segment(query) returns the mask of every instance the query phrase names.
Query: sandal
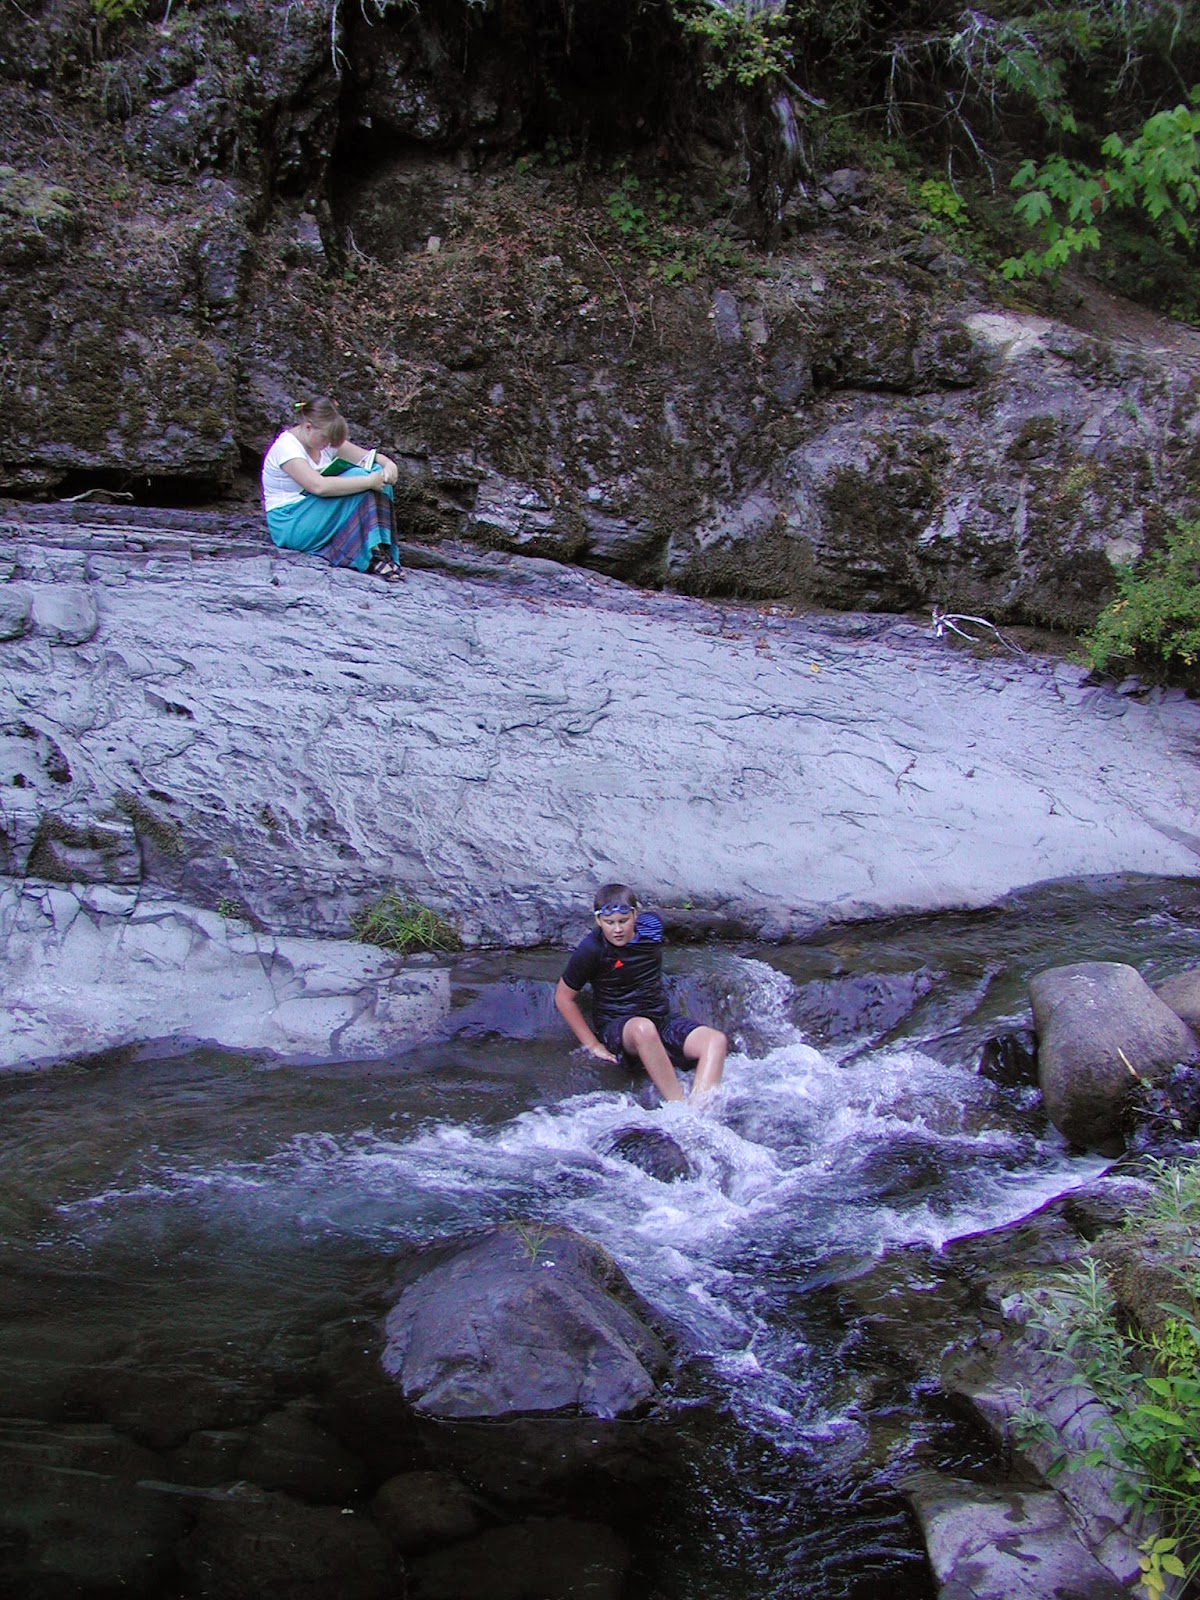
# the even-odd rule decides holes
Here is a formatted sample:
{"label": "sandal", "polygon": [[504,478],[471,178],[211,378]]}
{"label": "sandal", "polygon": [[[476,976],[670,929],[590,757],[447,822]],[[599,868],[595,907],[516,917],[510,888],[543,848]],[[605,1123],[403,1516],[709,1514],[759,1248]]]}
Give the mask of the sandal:
{"label": "sandal", "polygon": [[377,577],[388,583],[399,583],[405,581],[405,574],[399,565],[389,558],[379,558],[372,561],[368,569],[369,574]]}

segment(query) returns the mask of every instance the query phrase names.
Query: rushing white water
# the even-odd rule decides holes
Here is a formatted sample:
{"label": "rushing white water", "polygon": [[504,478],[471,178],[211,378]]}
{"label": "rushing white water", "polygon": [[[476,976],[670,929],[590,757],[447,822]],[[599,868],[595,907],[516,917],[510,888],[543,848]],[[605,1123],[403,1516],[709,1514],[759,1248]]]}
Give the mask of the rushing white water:
{"label": "rushing white water", "polygon": [[[109,1187],[61,1209],[72,1226],[102,1230],[130,1207],[195,1203],[253,1231],[357,1238],[385,1248],[449,1236],[510,1217],[565,1224],[602,1243],[692,1356],[708,1363],[743,1418],[778,1441],[817,1434],[828,1440],[850,1425],[812,1378],[802,1337],[784,1306],[830,1258],[868,1260],[892,1246],[918,1244],[937,1250],[952,1238],[1010,1222],[1095,1175],[1103,1163],[1069,1158],[1060,1140],[1022,1132],[989,1084],[966,1066],[947,1065],[912,1047],[874,1052],[845,1067],[806,1044],[788,1020],[791,982],[762,962],[736,959],[734,976],[751,1030],[766,1053],[731,1055],[723,1085],[704,1107],[646,1105],[635,1092],[588,1092],[525,1110],[498,1124],[431,1119],[408,1133],[400,1125],[296,1134],[261,1159],[204,1165],[165,1160],[127,1186]],[[663,1183],[608,1149],[615,1135],[632,1127],[666,1131],[687,1156],[692,1177]]]}

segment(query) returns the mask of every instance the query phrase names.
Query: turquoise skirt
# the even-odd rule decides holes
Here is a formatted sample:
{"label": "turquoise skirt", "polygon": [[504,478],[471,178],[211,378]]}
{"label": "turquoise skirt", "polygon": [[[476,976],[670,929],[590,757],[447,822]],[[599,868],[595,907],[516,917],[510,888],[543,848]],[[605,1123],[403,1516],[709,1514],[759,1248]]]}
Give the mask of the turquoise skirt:
{"label": "turquoise skirt", "polygon": [[[385,545],[392,560],[399,564],[392,487],[329,498],[305,494],[299,500],[266,513],[270,538],[278,548],[319,554],[335,566],[347,566],[357,571],[366,571],[377,548]],[[360,468],[352,468],[347,475],[368,475]]]}

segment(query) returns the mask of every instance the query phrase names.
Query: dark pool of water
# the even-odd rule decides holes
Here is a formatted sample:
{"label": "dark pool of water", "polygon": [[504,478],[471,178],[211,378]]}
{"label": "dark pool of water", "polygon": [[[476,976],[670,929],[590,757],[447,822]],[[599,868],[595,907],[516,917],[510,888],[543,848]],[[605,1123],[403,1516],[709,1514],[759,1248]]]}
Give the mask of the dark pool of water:
{"label": "dark pool of water", "polygon": [[[73,1067],[0,1081],[0,1593],[36,1600],[118,1596],[392,1596],[612,1595],[740,1600],[764,1596],[929,1600],[935,1589],[898,1481],[916,1462],[987,1476],[989,1445],[943,1405],[932,1375],[945,1338],[970,1327],[961,1287],[942,1281],[945,1241],[1017,1218],[1096,1172],[1046,1128],[1030,1088],[998,1088],[975,1070],[985,1037],[1029,1024],[1024,987],[1029,971],[1067,959],[1129,959],[1152,979],[1200,960],[1200,885],[1109,882],[1051,888],[983,914],[843,929],[800,947],[675,951],[681,996],[715,1005],[741,1041],[716,1108],[705,1118],[649,1106],[619,1074],[569,1054],[548,1000],[559,957],[547,952],[466,957],[457,967],[449,1037],[391,1062],[305,1068],[214,1051]],[[575,1424],[456,1429],[413,1421],[379,1372],[381,1322],[399,1277],[429,1245],[511,1217],[568,1224],[605,1244],[673,1336],[678,1378],[653,1417],[582,1433]],[[401,1552],[375,1498],[382,1485],[417,1470],[474,1497],[470,1534]],[[666,1185],[604,1151],[617,1129],[666,1126],[686,1149],[697,1178]],[[914,1321],[905,1340],[881,1336],[871,1298],[901,1293]]]}

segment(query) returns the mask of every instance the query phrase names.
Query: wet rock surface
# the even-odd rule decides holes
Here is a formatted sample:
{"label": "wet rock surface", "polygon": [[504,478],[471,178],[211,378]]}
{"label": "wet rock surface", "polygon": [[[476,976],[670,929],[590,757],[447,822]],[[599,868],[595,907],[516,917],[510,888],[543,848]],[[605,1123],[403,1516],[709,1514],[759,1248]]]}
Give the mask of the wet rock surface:
{"label": "wet rock surface", "polygon": [[1165,1004],[1195,1033],[1200,1027],[1200,967],[1192,967],[1167,979],[1155,988],[1156,995]]}
{"label": "wet rock surface", "polygon": [[[1139,1577],[1139,1545],[1157,1526],[1122,1497],[1112,1460],[1109,1414],[1064,1358],[1049,1349],[1037,1323],[1042,1314],[1041,1285],[1049,1273],[1076,1266],[1087,1241],[1099,1238],[1103,1247],[1123,1240],[1118,1224],[1147,1192],[1138,1179],[1106,1175],[1047,1205],[1012,1228],[960,1238],[938,1255],[906,1263],[896,1255],[840,1286],[871,1317],[873,1337],[922,1366],[933,1348],[944,1348],[938,1376],[942,1392],[991,1440],[990,1456],[973,1449],[975,1476],[966,1479],[949,1464],[921,1468],[902,1485],[920,1520],[932,1568],[944,1596],[1042,1596],[1061,1591],[1110,1600],[1129,1590]],[[1041,1431],[1022,1425],[1032,1410],[1048,1423]],[[1064,1451],[1075,1463],[1073,1470],[1058,1473],[1056,1464]],[[1095,1463],[1081,1460],[1095,1450]]]}
{"label": "wet rock surface", "polygon": [[688,1156],[671,1136],[662,1130],[652,1128],[632,1127],[619,1130],[604,1144],[603,1153],[611,1155],[638,1167],[649,1176],[663,1183],[673,1183],[686,1180],[695,1175]]}
{"label": "wet rock surface", "polygon": [[909,1480],[907,1487],[919,1517],[942,1596],[959,1600],[1045,1600],[1045,1596],[1069,1594],[1077,1600],[1121,1600],[1130,1591],[1081,1547],[1065,1503],[1055,1492],[1024,1489],[986,1490],[976,1484],[927,1474]]}

